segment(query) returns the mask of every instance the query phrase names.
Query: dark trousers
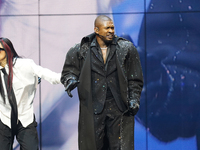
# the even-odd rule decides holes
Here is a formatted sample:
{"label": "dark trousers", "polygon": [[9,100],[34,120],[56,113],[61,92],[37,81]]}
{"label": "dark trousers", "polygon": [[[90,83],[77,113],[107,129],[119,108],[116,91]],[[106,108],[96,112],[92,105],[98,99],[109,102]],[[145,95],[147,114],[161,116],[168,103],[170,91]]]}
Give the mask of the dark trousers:
{"label": "dark trousers", "polygon": [[96,139],[97,150],[119,150],[120,148],[120,121],[122,114],[119,110],[116,104],[114,99],[109,99],[111,100],[106,100],[104,108],[102,113],[95,115],[94,116],[95,137]]}
{"label": "dark trousers", "polygon": [[[39,150],[38,146],[39,144],[38,136],[36,126],[37,128],[37,123],[34,119],[33,123],[32,123],[25,128],[22,125],[20,121],[19,121],[18,125],[16,138],[20,145],[20,150]],[[11,150],[11,148],[13,144],[11,134],[11,129],[7,126],[2,123],[0,119],[0,149],[3,150]]]}

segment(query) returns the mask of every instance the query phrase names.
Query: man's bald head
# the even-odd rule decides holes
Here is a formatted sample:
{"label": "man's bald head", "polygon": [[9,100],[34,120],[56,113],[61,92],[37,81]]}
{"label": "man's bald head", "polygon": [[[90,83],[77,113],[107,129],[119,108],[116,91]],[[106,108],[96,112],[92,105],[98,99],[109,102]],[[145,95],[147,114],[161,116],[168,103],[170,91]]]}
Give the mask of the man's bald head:
{"label": "man's bald head", "polygon": [[99,28],[99,26],[103,23],[101,22],[108,21],[112,21],[112,19],[105,15],[101,15],[99,16],[95,19],[94,26]]}
{"label": "man's bald head", "polygon": [[111,43],[113,39],[114,35],[114,25],[112,19],[107,16],[103,15],[98,16],[95,20],[94,25],[95,26],[94,29],[95,34],[96,32],[96,37],[97,41],[99,44],[101,46],[105,44],[107,44],[107,45]]}

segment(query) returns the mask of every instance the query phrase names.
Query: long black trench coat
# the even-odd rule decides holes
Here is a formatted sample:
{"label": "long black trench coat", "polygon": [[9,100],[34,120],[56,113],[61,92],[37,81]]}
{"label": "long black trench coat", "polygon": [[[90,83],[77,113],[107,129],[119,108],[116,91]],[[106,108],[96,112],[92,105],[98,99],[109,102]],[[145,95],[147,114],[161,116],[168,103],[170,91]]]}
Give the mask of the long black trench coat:
{"label": "long black trench coat", "polygon": [[[79,150],[96,150],[95,137],[94,127],[92,99],[91,84],[91,74],[90,51],[90,44],[95,37],[95,33],[94,33],[87,36],[82,39],[81,43],[77,44],[68,51],[65,62],[63,68],[61,80],[62,84],[66,80],[73,78],[77,78],[80,82],[78,86],[78,93],[80,102],[79,117]],[[127,109],[124,112],[121,119],[120,144],[121,150],[134,150],[134,116],[128,115],[128,102],[130,98],[135,100],[140,101],[140,97],[143,85],[143,77],[141,65],[139,56],[137,50],[132,43],[124,39],[119,37],[115,37],[114,40],[116,40],[117,46],[116,45],[117,68],[122,99],[126,105]]]}

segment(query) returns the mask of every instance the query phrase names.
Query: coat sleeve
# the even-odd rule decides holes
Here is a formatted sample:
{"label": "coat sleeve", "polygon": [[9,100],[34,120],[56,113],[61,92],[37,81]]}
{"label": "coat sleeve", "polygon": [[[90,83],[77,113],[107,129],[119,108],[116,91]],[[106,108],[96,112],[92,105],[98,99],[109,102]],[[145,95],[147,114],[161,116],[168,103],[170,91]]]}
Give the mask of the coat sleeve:
{"label": "coat sleeve", "polygon": [[139,55],[137,50],[134,45],[130,42],[130,47],[128,53],[128,58],[127,73],[128,87],[129,99],[132,100],[136,100],[140,105],[140,98],[143,86],[143,76],[141,64]]}
{"label": "coat sleeve", "polygon": [[66,55],[66,58],[64,63],[63,68],[61,75],[61,83],[63,84],[69,80],[72,79],[78,80],[80,73],[80,67],[79,63],[80,65],[79,59],[78,52],[80,49],[80,44],[76,44],[74,47],[70,48],[70,49]]}

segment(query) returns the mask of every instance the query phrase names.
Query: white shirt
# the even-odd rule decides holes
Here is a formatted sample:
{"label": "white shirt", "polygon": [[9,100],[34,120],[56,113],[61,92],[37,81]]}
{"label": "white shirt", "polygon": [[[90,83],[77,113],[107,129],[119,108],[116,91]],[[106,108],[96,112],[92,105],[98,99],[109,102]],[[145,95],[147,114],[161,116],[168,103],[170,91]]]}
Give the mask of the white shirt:
{"label": "white shirt", "polygon": [[[33,101],[35,96],[36,90],[38,83],[38,77],[44,79],[52,84],[60,84],[60,81],[61,73],[57,73],[50,71],[52,70],[47,69],[35,64],[33,60],[29,59],[22,58],[18,58],[14,60],[15,64],[13,67],[13,88],[15,95],[17,103],[18,111],[18,120],[20,120],[24,128],[25,127],[26,127],[33,122],[34,118],[33,113],[34,115],[33,108]],[[11,109],[6,90],[4,82],[3,72],[1,72],[1,77],[5,94],[6,98],[6,104],[4,104],[2,96],[0,94],[0,118],[2,122],[6,125],[11,128],[11,123],[10,119],[11,115]],[[7,73],[8,73],[8,67],[6,64],[5,68]],[[0,69],[2,69],[1,65]]]}

